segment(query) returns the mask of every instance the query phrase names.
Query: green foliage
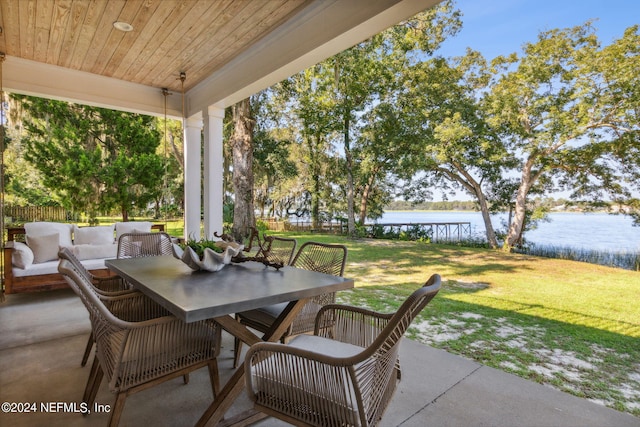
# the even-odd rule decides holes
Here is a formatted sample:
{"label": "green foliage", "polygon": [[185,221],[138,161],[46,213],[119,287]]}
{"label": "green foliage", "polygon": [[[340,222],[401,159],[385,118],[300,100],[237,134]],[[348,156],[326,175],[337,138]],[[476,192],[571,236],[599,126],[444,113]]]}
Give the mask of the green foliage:
{"label": "green foliage", "polygon": [[415,147],[413,135],[406,132],[403,105],[397,102],[397,94],[405,85],[404,69],[418,54],[431,53],[449,36],[456,33],[460,27],[460,14],[454,10],[452,2],[447,1],[324,61],[296,75],[279,85],[277,89],[281,110],[287,112],[287,123],[294,128],[291,137],[298,147],[292,147],[298,158],[296,179],[289,180],[289,195],[280,199],[295,206],[287,212],[308,213],[314,223],[319,222],[323,213],[329,217],[346,216],[350,235],[355,233],[356,222],[380,216],[384,205],[391,201],[398,176],[405,176],[404,155]]}
{"label": "green foliage", "polygon": [[156,199],[161,191],[164,168],[162,158],[156,154],[160,136],[153,117],[30,97],[18,97],[28,115],[24,123],[27,134],[23,140],[25,157],[40,173],[45,186],[54,193],[64,207],[73,211],[86,212],[91,218],[102,212],[109,212],[115,209],[122,213],[123,219],[127,219],[130,210],[135,207],[143,207]]}
{"label": "green foliage", "polygon": [[259,233],[260,235],[264,235],[268,230],[268,224],[263,221],[259,220],[257,221],[256,222],[256,229]]}
{"label": "green foliage", "polygon": [[[639,74],[620,71],[635,69],[640,66],[640,56],[638,27],[627,29],[623,37],[605,48],[601,48],[591,23],[579,27],[541,32],[536,42],[525,44],[523,57],[514,55],[496,58],[492,65],[498,73],[485,99],[485,108],[493,114],[490,123],[498,129],[508,150],[519,157],[521,175],[514,200],[514,218],[505,244],[511,248],[520,238],[529,208],[527,198],[532,191],[547,192],[557,189],[572,190],[572,198],[599,204],[606,193],[614,199],[628,197],[632,188],[638,184],[628,180],[637,173],[635,157],[630,155],[638,152],[640,142],[634,137],[640,130],[636,107],[640,98],[637,88],[640,84]],[[620,148],[620,140],[625,140],[625,149]]]}
{"label": "green foliage", "polygon": [[572,199],[599,207],[605,196],[617,201],[625,212],[634,212],[638,205],[631,196],[640,181],[640,131],[636,105],[640,100],[640,78],[634,70],[640,67],[638,26],[627,29],[623,37],[602,49],[591,25],[541,32],[537,41],[526,44],[522,56],[514,54],[498,57],[488,64],[480,54],[470,50],[461,58],[436,58],[418,62],[407,69],[412,82],[400,96],[400,105],[408,105],[406,123],[413,127],[413,133],[420,136],[422,151],[411,155],[407,164],[409,173],[426,172],[405,194],[411,198],[427,195],[436,187],[444,191],[464,190],[475,199],[485,219],[488,242],[497,248],[497,240],[489,216],[491,209],[512,212],[504,247],[511,249],[522,240],[525,231],[544,218],[544,211],[530,202],[530,197],[560,190],[572,190]]}
{"label": "green foliage", "polygon": [[189,247],[202,259],[205,249],[208,248],[218,253],[224,252],[222,248],[218,246],[216,240],[203,239],[199,240],[189,238],[186,243],[180,243],[179,245],[182,249],[186,249],[186,247]]}
{"label": "green foliage", "polygon": [[402,211],[410,211],[414,210],[423,211],[477,211],[477,204],[472,201],[427,201],[418,203],[400,200],[395,200],[387,205],[385,208],[389,210]]}

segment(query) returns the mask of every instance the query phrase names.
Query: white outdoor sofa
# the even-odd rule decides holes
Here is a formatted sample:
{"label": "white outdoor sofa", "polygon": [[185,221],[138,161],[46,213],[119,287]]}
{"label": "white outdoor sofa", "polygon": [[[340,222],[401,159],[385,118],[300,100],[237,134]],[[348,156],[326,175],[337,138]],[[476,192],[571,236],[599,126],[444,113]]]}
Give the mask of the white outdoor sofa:
{"label": "white outdoor sofa", "polygon": [[105,267],[104,260],[116,258],[117,252],[117,239],[121,234],[135,232],[164,231],[164,224],[156,224],[140,221],[129,221],[107,226],[87,227],[79,227],[73,224],[54,222],[35,222],[25,223],[23,227],[12,227],[7,229],[7,240],[4,250],[5,293],[31,292],[64,288],[69,287],[58,271],[58,252],[61,246],[69,247],[87,269],[97,276],[107,276],[111,273]]}

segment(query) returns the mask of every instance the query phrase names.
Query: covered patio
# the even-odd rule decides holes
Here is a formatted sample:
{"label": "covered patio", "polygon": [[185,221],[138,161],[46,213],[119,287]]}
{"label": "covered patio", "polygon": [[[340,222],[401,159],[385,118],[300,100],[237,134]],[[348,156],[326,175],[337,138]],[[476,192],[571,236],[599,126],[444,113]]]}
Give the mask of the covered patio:
{"label": "covered patio", "polygon": [[[504,426],[569,427],[638,426],[638,419],[632,416],[477,363],[406,339],[402,343],[400,353],[403,376],[394,398],[381,422],[381,426]],[[80,366],[83,351],[91,328],[86,309],[71,289],[44,293],[8,295],[0,311],[0,402],[36,403],[36,413],[0,413],[0,424],[15,426],[100,426],[108,424],[109,412],[93,413],[86,416],[74,411],[73,403],[79,405],[89,372],[89,366]],[[120,423],[121,427],[146,425],[169,426],[185,426],[194,425],[212,399],[207,370],[203,368],[193,373],[187,386],[179,378],[133,395],[127,401]],[[225,332],[219,361],[221,378],[224,382],[232,372],[233,338]],[[104,382],[95,400],[103,410],[115,400]],[[229,417],[250,407],[248,399],[243,394],[228,413]],[[277,426],[286,424],[268,417],[255,425]],[[51,408],[51,413],[42,412],[41,403]]]}
{"label": "covered patio", "polygon": [[[440,0],[272,0],[266,1],[204,0],[122,1],[88,2],[84,0],[26,2],[21,0],[3,0],[0,7],[0,51],[3,55],[3,90],[162,117],[166,100],[168,117],[185,121],[185,237],[200,235],[201,211],[204,215],[204,238],[222,229],[222,127],[225,108],[433,5]],[[503,426],[638,426],[637,418],[406,339],[400,348],[404,377],[381,424],[385,426],[453,426],[480,425]],[[0,402],[35,404],[35,413],[12,412],[10,406],[0,414],[0,425],[25,426],[41,425],[54,426],[105,425],[109,418],[108,405],[113,405],[113,396],[103,383],[96,400],[101,406],[87,417],[79,414],[73,404],[79,405],[90,368],[79,365],[91,328],[86,309],[71,289],[39,293],[8,295],[0,307]],[[156,425],[161,426],[194,425],[212,399],[206,370],[194,372],[188,385],[177,379],[132,396],[125,408],[120,426]],[[233,339],[225,333],[219,363],[223,383],[232,372]],[[247,398],[241,398],[229,415],[250,407]],[[114,21],[131,25],[133,31],[124,32],[113,27]],[[258,425],[283,425],[268,418]]]}

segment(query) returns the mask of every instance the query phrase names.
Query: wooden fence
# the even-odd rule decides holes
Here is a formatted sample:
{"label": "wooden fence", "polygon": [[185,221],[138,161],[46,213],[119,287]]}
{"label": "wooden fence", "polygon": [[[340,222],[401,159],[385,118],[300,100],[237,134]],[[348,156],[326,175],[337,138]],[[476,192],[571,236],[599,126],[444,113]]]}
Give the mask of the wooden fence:
{"label": "wooden fence", "polygon": [[68,211],[61,207],[51,206],[24,206],[4,205],[4,215],[7,222],[21,222],[44,221],[66,221],[70,219],[71,215]]}

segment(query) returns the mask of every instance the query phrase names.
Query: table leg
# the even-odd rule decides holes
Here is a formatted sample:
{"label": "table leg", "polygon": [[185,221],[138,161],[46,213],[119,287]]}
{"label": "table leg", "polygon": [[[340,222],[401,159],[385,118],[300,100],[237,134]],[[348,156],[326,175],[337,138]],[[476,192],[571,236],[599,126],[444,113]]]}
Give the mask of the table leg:
{"label": "table leg", "polygon": [[[309,299],[303,299],[290,302],[287,307],[274,323],[274,327],[266,334],[261,339],[254,334],[245,326],[241,324],[229,315],[220,317],[213,319],[217,322],[226,330],[246,343],[251,345],[257,342],[266,341],[273,342],[279,340]],[[225,385],[219,395],[213,401],[198,421],[195,427],[203,427],[207,425],[218,425],[226,413],[243,390],[245,385],[244,378],[245,371],[243,362],[239,366]]]}

